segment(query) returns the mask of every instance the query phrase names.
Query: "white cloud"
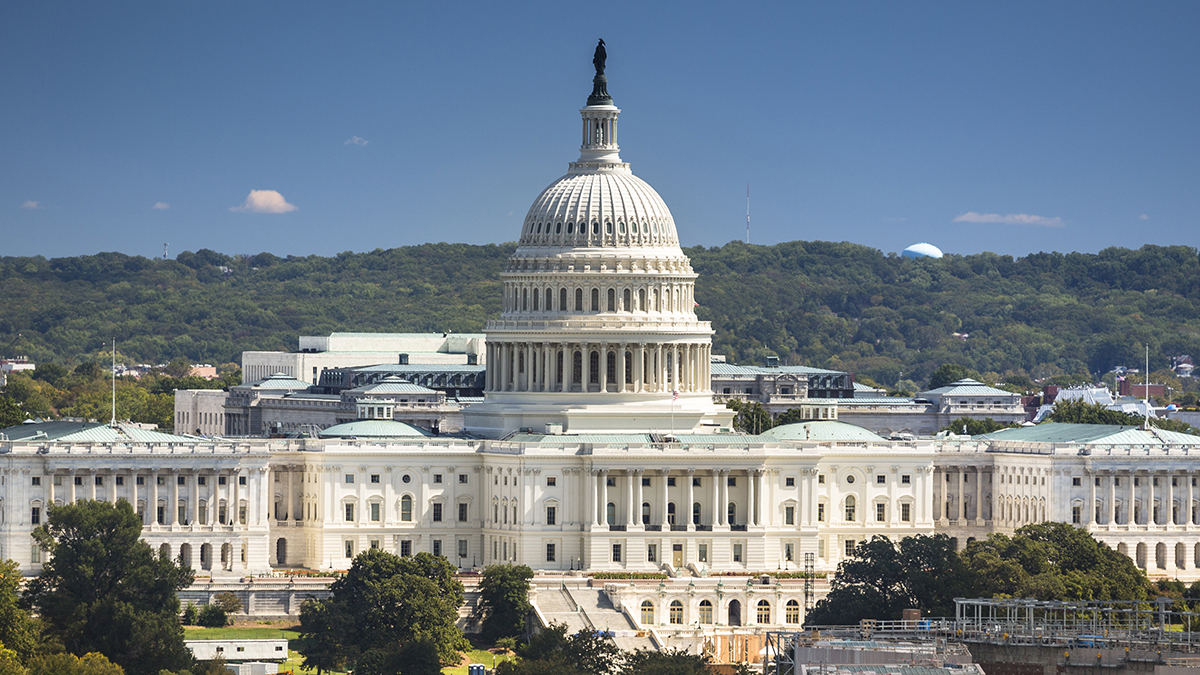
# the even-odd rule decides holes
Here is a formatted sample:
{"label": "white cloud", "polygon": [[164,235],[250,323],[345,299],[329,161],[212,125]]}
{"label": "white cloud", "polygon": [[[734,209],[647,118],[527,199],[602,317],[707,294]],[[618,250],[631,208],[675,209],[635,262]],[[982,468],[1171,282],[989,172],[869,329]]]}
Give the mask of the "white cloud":
{"label": "white cloud", "polygon": [[229,211],[244,213],[280,214],[297,210],[296,206],[287,202],[280,192],[273,190],[251,190],[243,205],[231,207]]}
{"label": "white cloud", "polygon": [[1026,214],[1008,214],[1004,215],[972,212],[968,212],[954,218],[952,222],[983,223],[993,223],[1023,225],[1031,225],[1049,227],[1065,227],[1065,222],[1059,217],[1049,217]]}
{"label": "white cloud", "polygon": [[354,136],[344,142],[344,145],[350,145],[365,146],[370,142],[365,139],[358,136]]}
{"label": "white cloud", "polygon": [[170,208],[170,204],[165,202],[160,201],[155,203],[152,207],[152,209],[159,210],[166,210]]}
{"label": "white cloud", "polygon": [[1143,214],[1139,216],[1139,220],[1148,220],[1150,219],[1148,215],[1147,214]]}
{"label": "white cloud", "polygon": [[30,200],[26,200],[21,206],[21,208],[26,209],[38,209],[40,205],[39,201]]}

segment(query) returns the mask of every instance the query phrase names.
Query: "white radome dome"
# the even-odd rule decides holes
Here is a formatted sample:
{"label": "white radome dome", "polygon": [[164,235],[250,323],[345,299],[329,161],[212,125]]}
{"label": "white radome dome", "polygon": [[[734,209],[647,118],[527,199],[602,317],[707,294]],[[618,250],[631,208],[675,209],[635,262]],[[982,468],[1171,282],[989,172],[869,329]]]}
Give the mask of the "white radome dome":
{"label": "white radome dome", "polygon": [[926,257],[939,258],[943,257],[943,252],[937,247],[928,243],[922,242],[910,246],[903,251],[902,256],[910,258]]}

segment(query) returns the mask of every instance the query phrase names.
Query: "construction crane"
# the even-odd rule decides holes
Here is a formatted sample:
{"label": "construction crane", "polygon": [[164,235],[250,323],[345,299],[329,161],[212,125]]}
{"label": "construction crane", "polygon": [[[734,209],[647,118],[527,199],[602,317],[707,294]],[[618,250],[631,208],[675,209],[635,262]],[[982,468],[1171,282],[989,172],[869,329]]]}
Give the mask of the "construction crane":
{"label": "construction crane", "polygon": [[2,353],[0,351],[0,358],[3,358],[15,344],[22,336],[19,332],[14,339],[7,344]]}

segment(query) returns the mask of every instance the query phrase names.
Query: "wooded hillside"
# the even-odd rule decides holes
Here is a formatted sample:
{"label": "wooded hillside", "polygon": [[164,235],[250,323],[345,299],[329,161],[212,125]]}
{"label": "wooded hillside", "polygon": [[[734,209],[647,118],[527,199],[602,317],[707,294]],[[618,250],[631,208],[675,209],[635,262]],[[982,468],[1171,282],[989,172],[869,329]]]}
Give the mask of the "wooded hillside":
{"label": "wooded hillside", "polygon": [[[685,249],[700,276],[697,285],[698,314],[716,328],[714,352],[751,364],[772,353],[791,363],[846,370],[892,386],[901,378],[921,383],[941,363],[958,363],[979,372],[1014,378],[1093,373],[1142,362],[1144,342],[1150,344],[1152,371],[1166,367],[1168,356],[1200,353],[1200,258],[1195,248],[1147,246],[1137,250],[1110,248],[1095,254],[1039,253],[1016,259],[987,253],[931,259],[905,259],[851,243],[795,242],[762,247],[734,242],[721,247]],[[131,362],[162,363],[178,357],[213,363],[235,361],[242,350],[295,349],[297,335],[347,331],[479,331],[500,309],[499,274],[514,245],[428,244],[327,257],[229,256],[205,250],[162,261],[113,253],[67,258],[0,257],[0,347],[20,333],[24,336],[7,352],[67,364],[97,359],[111,335],[118,339],[119,356]]]}

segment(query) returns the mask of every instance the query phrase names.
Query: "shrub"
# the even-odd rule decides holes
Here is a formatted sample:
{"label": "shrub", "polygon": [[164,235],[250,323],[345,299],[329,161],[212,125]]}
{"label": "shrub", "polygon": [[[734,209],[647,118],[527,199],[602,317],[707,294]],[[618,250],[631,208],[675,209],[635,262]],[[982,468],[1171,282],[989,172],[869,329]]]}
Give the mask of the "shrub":
{"label": "shrub", "polygon": [[199,612],[197,622],[200,625],[206,627],[223,627],[227,625],[228,619],[226,612],[222,607],[216,604],[206,604]]}

